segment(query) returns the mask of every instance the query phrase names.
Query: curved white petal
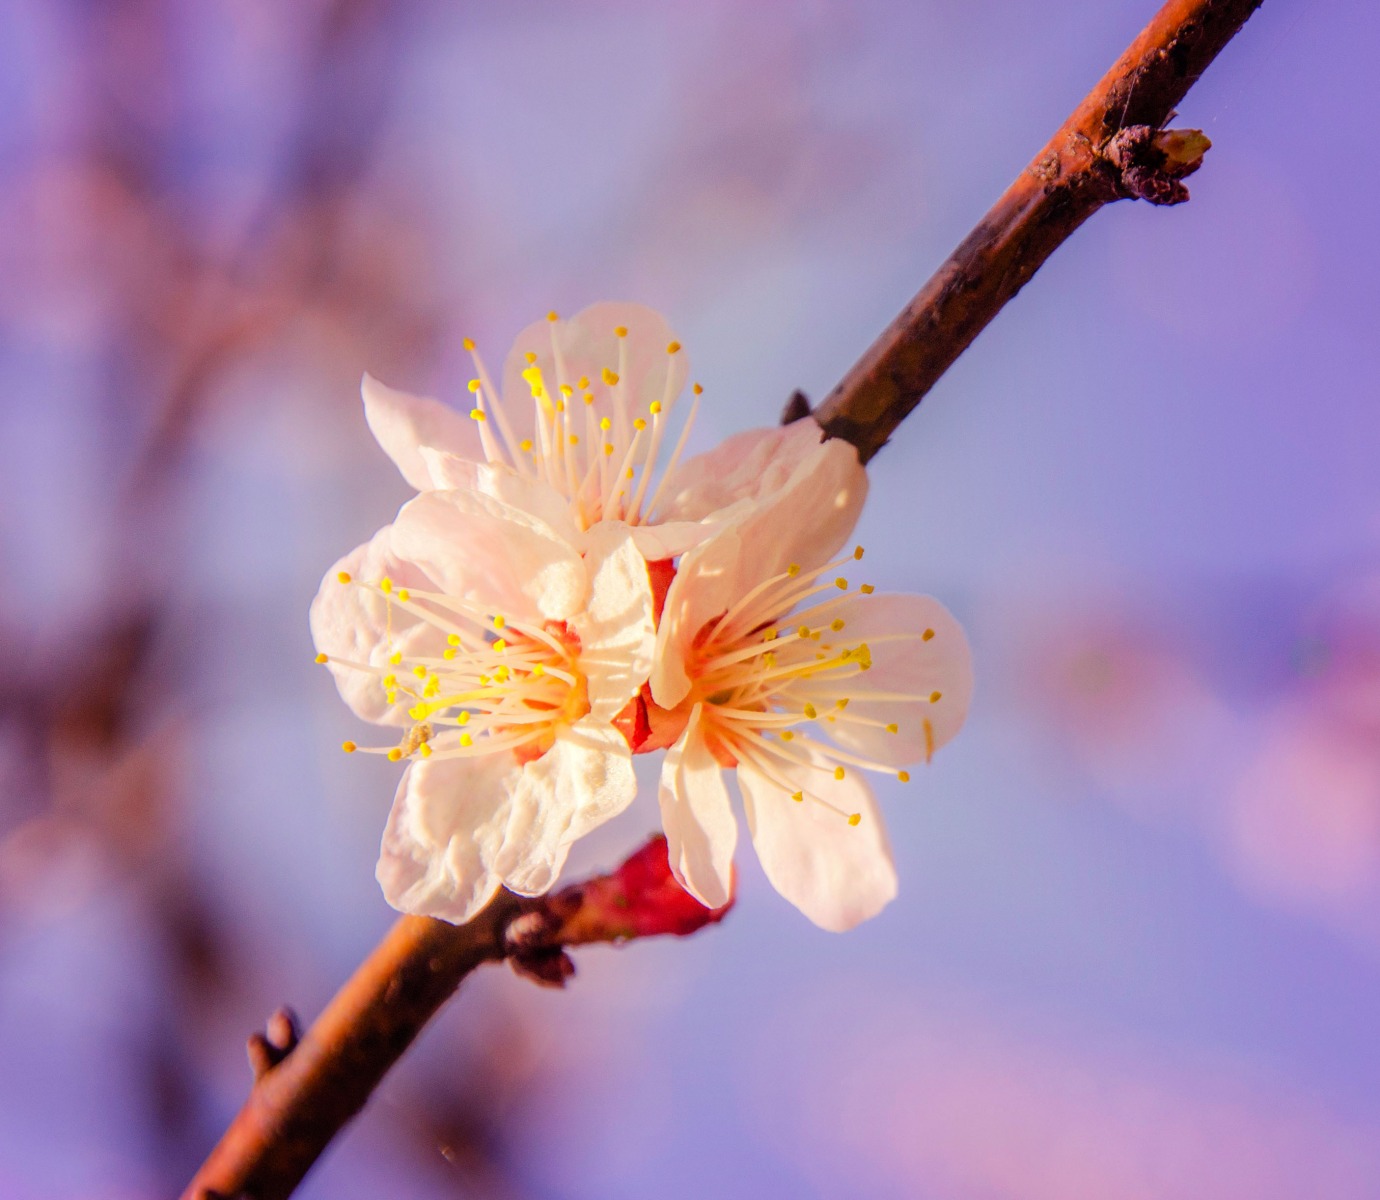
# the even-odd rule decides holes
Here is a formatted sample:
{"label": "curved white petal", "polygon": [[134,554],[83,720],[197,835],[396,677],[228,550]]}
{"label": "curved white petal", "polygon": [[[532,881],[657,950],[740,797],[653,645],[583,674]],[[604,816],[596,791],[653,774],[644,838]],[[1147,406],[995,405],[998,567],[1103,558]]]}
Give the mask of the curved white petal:
{"label": "curved white petal", "polygon": [[402,508],[393,526],[392,547],[397,556],[412,561],[437,583],[437,589],[520,619],[565,620],[579,611],[587,598],[585,565],[574,548],[539,519],[483,494],[458,490],[423,493]]}
{"label": "curved white petal", "polygon": [[310,609],[309,622],[315,647],[330,657],[329,667],[343,699],[358,716],[370,722],[405,726],[413,723],[406,710],[414,701],[405,695],[401,703],[389,705],[379,675],[344,665],[337,659],[382,668],[396,650],[410,658],[438,655],[445,649],[444,635],[432,626],[419,622],[374,590],[339,582],[338,575],[344,571],[355,581],[376,581],[387,576],[400,587],[427,589],[435,586],[421,569],[394,553],[391,540],[393,526],[386,526],[368,541],[337,561],[325,575]]}
{"label": "curved white petal", "polygon": [[706,622],[718,616],[758,584],[796,564],[808,570],[834,557],[854,528],[867,493],[867,477],[851,444],[834,439],[816,446],[797,463],[784,484],[683,556],[668,594],[659,629],[656,664],[651,677],[651,690],[658,704],[669,709],[679,703],[690,689],[685,661],[695,636]]}
{"label": "curved white petal", "polygon": [[743,500],[759,500],[783,488],[800,465],[815,454],[823,440],[823,432],[813,420],[801,420],[788,425],[748,430],[729,437],[716,447],[681,464],[667,480],[660,515],[666,521],[702,521]]}
{"label": "curved white petal", "polygon": [[[662,315],[645,306],[620,302],[602,302],[586,308],[571,318],[554,323],[544,320],[531,324],[517,336],[504,365],[502,391],[508,413],[531,412],[530,391],[520,375],[529,365],[526,354],[533,353],[546,381],[553,386],[562,381],[573,385],[582,375],[597,381],[605,369],[620,372],[622,381],[619,393],[625,398],[629,410],[644,414],[651,403],[675,397],[683,388],[688,368],[685,352],[666,353],[674,335]],[[627,328],[627,338],[619,339],[614,329]],[[553,339],[559,351],[560,368],[553,347]],[[620,368],[620,344],[624,356]]]}
{"label": "curved white petal", "polygon": [[576,546],[582,538],[571,516],[569,501],[545,480],[519,474],[502,463],[478,463],[441,451],[423,447],[421,453],[434,481],[435,490],[463,490],[476,491],[529,514],[546,524],[559,536]]}
{"label": "curved white petal", "polygon": [[630,528],[619,522],[598,522],[586,535],[585,565],[589,576],[589,599],[585,609],[572,623],[581,640],[580,664],[587,681],[592,716],[598,721],[610,722],[640,690],[650,674],[656,642],[652,592],[645,558],[639,553]]}
{"label": "curved white petal", "polygon": [[484,455],[472,422],[455,410],[433,399],[414,396],[388,387],[365,373],[361,387],[367,423],[380,446],[395,463],[408,483],[420,492],[435,487],[429,468],[420,451],[424,446],[444,451],[462,458],[483,461]]}
{"label": "curved white petal", "polygon": [[496,755],[413,762],[402,777],[384,834],[376,874],[388,903],[401,911],[462,923],[479,913],[503,883],[494,863],[503,849],[509,824],[511,793],[520,771],[511,755]]}
{"label": "curved white petal", "polygon": [[[960,622],[937,600],[928,596],[889,594],[853,597],[833,613],[845,623],[837,638],[845,646],[868,642],[873,667],[857,677],[845,718],[820,726],[833,740],[865,757],[894,766],[922,761],[956,735],[966,719],[974,684],[970,648]],[[869,692],[900,693],[940,698],[916,702],[868,701]],[[905,634],[906,640],[880,642],[876,638]],[[889,722],[898,726],[895,735],[885,731]],[[881,726],[863,724],[861,719],[879,722]],[[934,633],[928,640],[922,636],[927,629]]]}
{"label": "curved white petal", "polygon": [[633,536],[638,550],[646,561],[650,562],[679,557],[712,536],[716,530],[716,526],[708,522],[692,521],[670,521],[657,524],[632,526]]}
{"label": "curved white petal", "polygon": [[717,908],[727,903],[732,893],[732,858],[737,838],[737,825],[722,776],[723,770],[705,742],[700,705],[695,706],[683,737],[667,752],[661,775],[659,799],[671,870],[683,887],[709,908]]}
{"label": "curved white petal", "polygon": [[507,887],[524,895],[545,893],[559,876],[570,846],[576,839],[627,807],[637,792],[629,747],[620,732],[588,717],[561,731],[550,751],[524,766],[514,786],[504,847],[495,864]]}
{"label": "curved white petal", "polygon": [[897,895],[897,877],[884,825],[877,805],[864,778],[852,771],[840,782],[827,771],[803,765],[780,768],[783,778],[797,788],[827,800],[845,813],[861,814],[860,824],[852,827],[844,817],[808,799],[798,802],[748,762],[740,762],[737,775],[752,840],[765,874],[778,892],[821,928],[840,933],[875,915]]}

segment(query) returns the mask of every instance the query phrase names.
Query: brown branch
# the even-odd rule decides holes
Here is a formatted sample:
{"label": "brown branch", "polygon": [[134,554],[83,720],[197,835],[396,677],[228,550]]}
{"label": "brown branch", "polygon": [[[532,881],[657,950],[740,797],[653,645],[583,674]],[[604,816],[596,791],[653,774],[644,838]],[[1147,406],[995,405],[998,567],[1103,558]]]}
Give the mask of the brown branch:
{"label": "brown branch", "polygon": [[526,899],[504,891],[477,917],[463,927],[413,915],[401,918],[299,1041],[291,1011],[279,1010],[270,1020],[267,1034],[255,1033],[248,1042],[255,1081],[245,1105],[184,1192],[183,1200],[281,1200],[290,1194],[339,1130],[359,1112],[378,1083],[468,974],[483,964],[507,959],[518,972],[557,987],[574,971],[565,947],[662,934],[686,935],[723,918],[729,907],[709,911],[683,891],[670,875],[665,839],[657,836],[613,873],[541,898]]}
{"label": "brown branch", "polygon": [[[466,975],[485,962],[507,960],[538,981],[560,985],[572,969],[564,946],[662,932],[685,933],[723,916],[696,906],[670,881],[663,841],[657,839],[614,874],[542,899],[525,900],[504,892],[474,921],[460,928],[424,918],[403,917],[298,1043],[287,1014],[250,1042],[257,1079],[246,1104],[184,1194],[184,1200],[247,1197],[278,1200],[289,1195],[337,1131],[361,1109],[374,1087]],[[829,435],[852,441],[867,462],[955,359],[1060,244],[1098,208],[1119,198],[1139,197],[1164,205],[1188,198],[1180,179],[1198,167],[1208,142],[1198,132],[1161,131],[1187,90],[1262,0],[1170,0],[997,204],[814,414]],[[807,415],[809,403],[797,393],[786,410],[787,420]]]}
{"label": "brown branch", "polygon": [[1263,0],[1169,0],[1002,197],[816,410],[815,416],[828,435],[852,442],[866,464],[970,343],[1050,256],[1088,218],[1106,203],[1132,197],[1170,205],[1188,198],[1180,179],[1198,166],[1209,142],[1198,131],[1161,131],[1188,90]]}

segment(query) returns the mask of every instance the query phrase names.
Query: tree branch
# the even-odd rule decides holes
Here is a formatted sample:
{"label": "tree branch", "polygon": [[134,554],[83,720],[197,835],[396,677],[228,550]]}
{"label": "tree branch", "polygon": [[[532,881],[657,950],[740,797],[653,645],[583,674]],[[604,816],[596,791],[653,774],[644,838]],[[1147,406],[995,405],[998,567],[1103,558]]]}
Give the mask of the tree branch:
{"label": "tree branch", "polygon": [[291,1014],[282,1009],[270,1019],[267,1034],[252,1034],[248,1050],[256,1079],[246,1103],[183,1194],[183,1200],[284,1200],[293,1190],[339,1130],[359,1112],[378,1083],[468,974],[485,963],[508,960],[519,972],[548,985],[561,986],[574,969],[564,950],[568,946],[664,934],[686,935],[723,918],[729,907],[709,911],[682,890],[670,874],[665,839],[658,835],[614,872],[545,897],[527,899],[503,890],[480,915],[462,927],[418,916],[402,916],[299,1041]]}
{"label": "tree branch", "polygon": [[[299,1041],[290,1015],[277,1016],[267,1034],[251,1038],[251,1058],[258,1078],[244,1107],[183,1195],[185,1200],[280,1200],[288,1196],[338,1130],[360,1110],[379,1081],[464,978],[484,962],[505,960],[541,982],[559,985],[572,970],[564,946],[665,932],[685,934],[724,915],[701,908],[670,880],[664,841],[656,839],[614,874],[535,901],[504,893],[465,927],[404,916]],[[1030,165],[814,414],[829,435],[851,441],[866,463],[957,357],[1058,246],[1100,206],[1127,196],[1174,204],[1188,197],[1179,179],[1198,167],[1208,142],[1198,132],[1161,131],[1187,90],[1262,0],[1170,0]],[[786,412],[793,419],[809,413],[808,401],[796,394]]]}
{"label": "tree branch", "polygon": [[1169,0],[1002,197],[816,410],[814,415],[829,436],[851,441],[866,464],[948,368],[1046,260],[1084,221],[1104,205],[1121,198],[1141,198],[1165,205],[1188,199],[1180,178],[1196,169],[1209,144],[1200,132],[1160,132],[1187,91],[1263,0]]}

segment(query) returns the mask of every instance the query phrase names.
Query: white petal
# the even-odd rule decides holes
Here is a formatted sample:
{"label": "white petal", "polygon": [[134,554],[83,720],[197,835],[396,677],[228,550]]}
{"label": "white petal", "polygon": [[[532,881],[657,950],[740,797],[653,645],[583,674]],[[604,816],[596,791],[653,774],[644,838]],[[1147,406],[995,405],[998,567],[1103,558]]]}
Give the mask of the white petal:
{"label": "white petal", "polygon": [[361,388],[367,422],[379,445],[395,463],[408,483],[421,492],[434,486],[428,466],[420,452],[423,446],[445,451],[462,458],[483,461],[484,457],[473,422],[455,410],[433,399],[419,397],[389,388],[366,373]]}
{"label": "white petal", "polygon": [[[941,603],[930,596],[889,595],[856,596],[835,612],[845,626],[836,636],[839,643],[850,646],[886,635],[908,634],[910,639],[871,645],[873,667],[853,680],[846,715],[897,724],[897,734],[887,733],[884,727],[868,726],[841,720],[821,726],[836,742],[866,757],[894,766],[922,761],[956,735],[966,719],[974,684],[970,650],[961,625]],[[869,692],[907,693],[927,697],[938,693],[939,700],[914,702],[868,701]],[[926,641],[921,635],[931,629],[935,635]]]}
{"label": "white petal", "polygon": [[728,902],[732,889],[732,858],[737,838],[737,825],[722,776],[723,770],[704,740],[699,704],[695,706],[683,737],[667,752],[661,775],[659,799],[671,870],[683,887],[709,908],[717,908]]}
{"label": "white petal", "polygon": [[813,793],[847,813],[861,813],[860,824],[850,827],[845,817],[807,799],[798,803],[748,762],[739,765],[737,774],[751,837],[765,874],[778,892],[821,928],[841,933],[876,914],[897,895],[897,879],[881,813],[865,780],[853,770],[840,782],[827,772],[802,765],[782,767],[781,775],[798,789]]}
{"label": "white petal", "polygon": [[823,440],[823,432],[813,420],[800,420],[789,425],[752,429],[729,437],[713,449],[686,461],[667,479],[661,515],[666,520],[702,521],[743,500],[759,500],[786,486],[795,470],[814,455]]}
{"label": "white petal", "polygon": [[807,570],[833,558],[853,530],[866,495],[867,479],[853,446],[838,439],[815,446],[795,467],[785,484],[683,556],[668,594],[660,625],[656,664],[651,677],[651,690],[658,704],[669,709],[679,703],[690,689],[684,661],[698,631],[758,584],[796,564]]}
{"label": "white petal", "polygon": [[520,771],[511,755],[490,756],[413,762],[402,777],[384,835],[376,874],[388,902],[398,910],[463,924],[481,910],[501,886],[501,879],[494,862],[502,850],[510,817],[510,794]]}
{"label": "white petal", "polygon": [[[588,307],[571,318],[553,324],[544,320],[533,323],[519,334],[505,363],[502,388],[508,413],[532,411],[530,392],[520,374],[529,366],[525,354],[532,353],[548,384],[553,387],[563,379],[572,385],[582,376],[597,381],[605,369],[620,371],[620,340],[625,352],[621,392],[626,397],[630,411],[645,414],[650,404],[677,395],[684,386],[688,365],[685,353],[667,354],[667,346],[675,337],[662,315],[641,305],[618,302],[604,302]],[[552,344],[553,334],[560,351],[564,372],[558,376]],[[626,339],[619,339],[613,331],[621,326],[629,330]]]}
{"label": "white petal", "polygon": [[[444,634],[428,624],[418,622],[375,590],[338,582],[338,574],[343,571],[359,582],[375,582],[386,576],[398,586],[424,590],[435,586],[420,568],[396,555],[392,546],[392,526],[387,526],[329,569],[310,608],[309,621],[315,648],[331,657],[383,668],[391,654],[400,650],[406,658],[438,656],[445,648]],[[370,722],[397,725],[413,724],[406,711],[413,701],[405,695],[400,703],[389,706],[380,676],[332,661],[329,666],[343,699],[358,716]]]}
{"label": "white petal", "polygon": [[581,668],[587,678],[592,716],[598,721],[611,722],[637,693],[650,674],[656,642],[652,593],[646,562],[637,549],[631,530],[620,522],[598,522],[586,535],[585,565],[590,579],[587,607],[572,623],[581,640]]}
{"label": "white petal", "polygon": [[425,492],[403,507],[393,527],[392,544],[396,554],[417,564],[444,591],[517,619],[566,619],[578,612],[585,602],[587,591],[585,568],[577,550],[537,518],[482,494],[467,491]]}
{"label": "white petal", "polygon": [[559,536],[575,545],[579,544],[581,536],[570,514],[570,502],[545,480],[519,474],[504,464],[475,463],[445,452],[424,448],[421,452],[433,479],[435,490],[466,490],[479,492],[529,514],[546,524]]}
{"label": "white petal", "polygon": [[636,783],[627,742],[614,728],[587,718],[560,732],[553,747],[542,757],[524,766],[513,790],[511,817],[497,867],[507,886],[520,894],[534,895],[546,892],[557,878],[573,841],[628,806],[636,794]]}
{"label": "white petal", "polygon": [[690,521],[670,521],[658,524],[633,526],[633,535],[638,551],[649,562],[678,557],[706,540],[716,532],[716,526],[708,522]]}

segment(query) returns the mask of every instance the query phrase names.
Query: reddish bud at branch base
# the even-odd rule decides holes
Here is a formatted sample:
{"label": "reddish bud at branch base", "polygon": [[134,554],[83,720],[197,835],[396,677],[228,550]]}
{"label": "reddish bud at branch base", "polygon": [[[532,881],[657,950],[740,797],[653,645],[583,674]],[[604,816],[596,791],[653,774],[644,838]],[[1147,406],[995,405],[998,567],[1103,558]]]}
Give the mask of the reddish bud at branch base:
{"label": "reddish bud at branch base", "polygon": [[718,909],[708,909],[681,887],[670,870],[666,839],[658,834],[613,872],[566,889],[547,899],[548,914],[560,923],[550,940],[565,945],[612,941],[662,934],[685,936],[721,920],[733,905],[733,899]]}

